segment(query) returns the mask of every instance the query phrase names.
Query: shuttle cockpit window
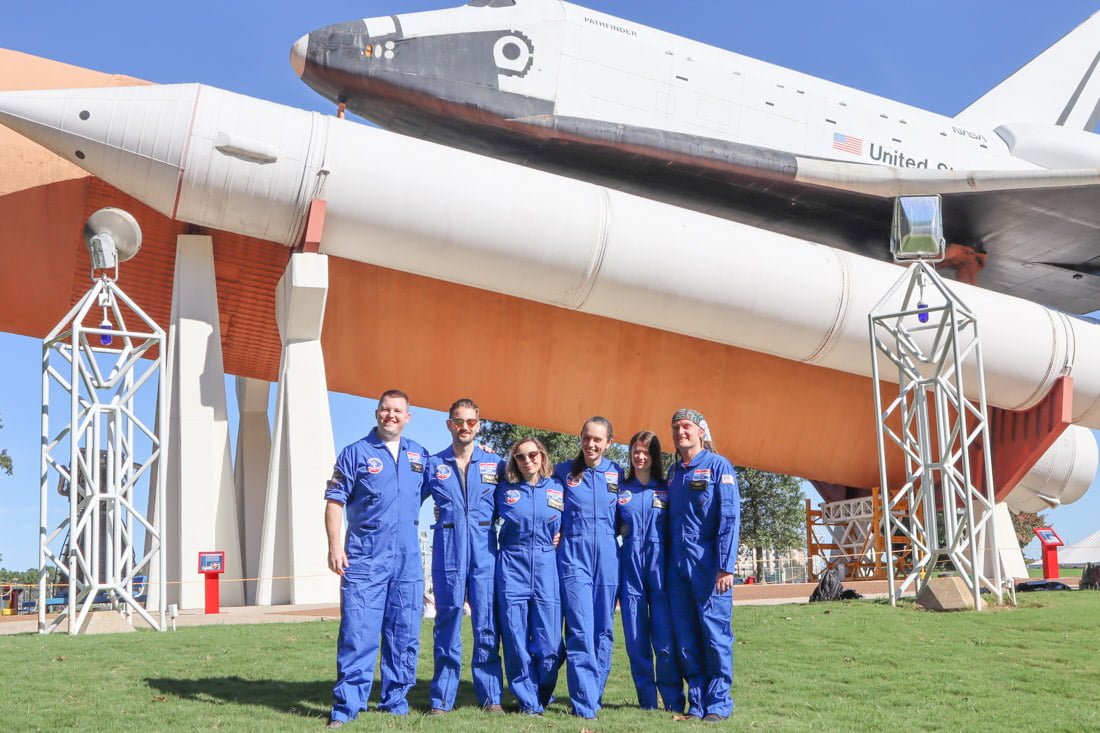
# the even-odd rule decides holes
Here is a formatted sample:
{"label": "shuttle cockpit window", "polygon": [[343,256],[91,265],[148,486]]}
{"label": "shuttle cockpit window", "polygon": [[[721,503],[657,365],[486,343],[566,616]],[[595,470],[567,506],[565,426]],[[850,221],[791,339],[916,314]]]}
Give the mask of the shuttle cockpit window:
{"label": "shuttle cockpit window", "polygon": [[516,4],[516,0],[470,0],[466,5],[477,7],[488,7],[495,8],[513,6]]}

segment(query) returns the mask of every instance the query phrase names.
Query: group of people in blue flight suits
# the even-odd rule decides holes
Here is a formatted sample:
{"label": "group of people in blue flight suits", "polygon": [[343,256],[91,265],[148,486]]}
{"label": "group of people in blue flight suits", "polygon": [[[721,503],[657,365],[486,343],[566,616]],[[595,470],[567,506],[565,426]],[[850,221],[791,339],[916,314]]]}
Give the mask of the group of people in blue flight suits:
{"label": "group of people in blue flight suits", "polygon": [[371,433],[342,450],[326,490],[325,520],[330,569],[341,576],[341,621],[337,647],[337,677],[328,727],[338,729],[367,709],[379,650],[381,670],[380,711],[408,714],[407,694],[415,683],[423,590],[417,526],[421,502],[431,496],[436,506],[431,566],[436,605],[430,715],[444,715],[454,707],[461,671],[461,620],[469,603],[473,642],[471,670],[476,702],[489,713],[502,713],[504,678],[522,713],[539,716],[553,699],[561,666],[565,665],[570,711],[581,718],[596,718],[611,667],[614,605],[620,604],[627,653],[640,707],[672,711],[680,717],[719,723],[732,713],[732,583],[739,540],[740,502],[734,466],[712,450],[709,427],[700,411],[679,409],[670,421],[675,463],[666,473],[658,436],[645,430],[630,438],[627,472],[604,455],[614,439],[612,424],[604,417],[592,417],[583,424],[577,458],[553,467],[546,446],[534,436],[517,440],[504,458],[478,447],[479,406],[462,398],[450,407],[447,424],[453,444],[434,456],[401,434],[410,417],[408,396],[397,389],[382,394]]}

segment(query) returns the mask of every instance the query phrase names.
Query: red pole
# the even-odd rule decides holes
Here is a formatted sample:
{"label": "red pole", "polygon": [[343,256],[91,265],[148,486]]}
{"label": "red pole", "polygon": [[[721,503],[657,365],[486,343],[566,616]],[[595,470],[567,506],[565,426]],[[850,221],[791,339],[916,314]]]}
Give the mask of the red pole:
{"label": "red pole", "polygon": [[1045,545],[1043,548],[1043,577],[1047,580],[1056,579],[1060,577],[1060,572],[1058,558],[1058,547],[1055,545]]}
{"label": "red pole", "polygon": [[220,597],[219,572],[205,572],[205,614],[216,614],[220,614]]}

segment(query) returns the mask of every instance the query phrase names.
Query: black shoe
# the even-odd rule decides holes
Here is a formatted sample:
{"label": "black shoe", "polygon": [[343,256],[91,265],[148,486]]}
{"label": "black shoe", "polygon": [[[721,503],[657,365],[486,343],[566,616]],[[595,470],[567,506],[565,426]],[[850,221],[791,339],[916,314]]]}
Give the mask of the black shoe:
{"label": "black shoe", "polygon": [[438,708],[431,708],[427,715],[434,716],[441,716],[446,715],[449,711]]}
{"label": "black shoe", "polygon": [[701,719],[705,723],[720,723],[726,720],[728,718],[717,714],[711,713],[706,715]]}
{"label": "black shoe", "polygon": [[341,729],[344,725],[344,721],[334,719],[330,719],[326,727],[328,729]]}
{"label": "black shoe", "polygon": [[496,715],[504,713],[503,707],[499,704],[489,704],[482,708],[485,713]]}

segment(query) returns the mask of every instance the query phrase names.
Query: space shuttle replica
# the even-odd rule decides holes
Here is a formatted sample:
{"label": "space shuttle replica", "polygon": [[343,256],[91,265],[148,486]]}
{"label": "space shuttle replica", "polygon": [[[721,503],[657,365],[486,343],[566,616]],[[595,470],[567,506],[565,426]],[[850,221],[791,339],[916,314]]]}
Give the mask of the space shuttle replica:
{"label": "space shuttle replica", "polygon": [[[74,203],[89,210],[104,200],[132,210],[147,232],[148,262],[133,287],[170,280],[175,235],[198,231],[212,237],[221,316],[220,335],[227,372],[272,382],[280,371],[274,282],[306,234],[316,202],[324,202],[323,232],[315,249],[329,257],[321,343],[327,389],[371,396],[395,384],[409,391],[415,404],[443,410],[459,394],[477,398],[484,417],[572,433],[591,412],[609,415],[624,433],[661,427],[681,404],[704,405],[721,450],[737,463],[813,479],[828,500],[863,496],[879,484],[868,314],[902,273],[889,259],[892,199],[905,194],[942,193],[953,290],[981,319],[987,393],[993,417],[1020,428],[1004,438],[1005,469],[995,476],[997,498],[1015,510],[1037,511],[1079,499],[1097,474],[1097,445],[1088,428],[1100,428],[1100,325],[1075,315],[1100,308],[1100,141],[1091,131],[1100,110],[1100,15],[1093,17],[954,118],[948,118],[555,0],[476,0],[460,8],[352,21],[313,31],[293,44],[290,64],[303,81],[334,102],[386,129],[289,107],[198,84],[105,86],[0,92],[0,122],[92,176]],[[230,537],[253,569],[271,568],[271,528]],[[0,208],[31,210],[38,188],[6,186]],[[4,280],[1,292],[56,307],[28,284]],[[172,294],[159,285],[143,291],[151,312],[166,313]],[[72,271],[85,273],[76,232],[60,246]],[[320,528],[320,474],[315,485],[288,487],[318,504],[310,520]],[[259,510],[238,490],[234,513],[243,528]],[[39,326],[0,313],[0,328],[35,335]],[[324,545],[301,550],[324,572]],[[905,469],[896,455],[887,468],[894,477]]]}

